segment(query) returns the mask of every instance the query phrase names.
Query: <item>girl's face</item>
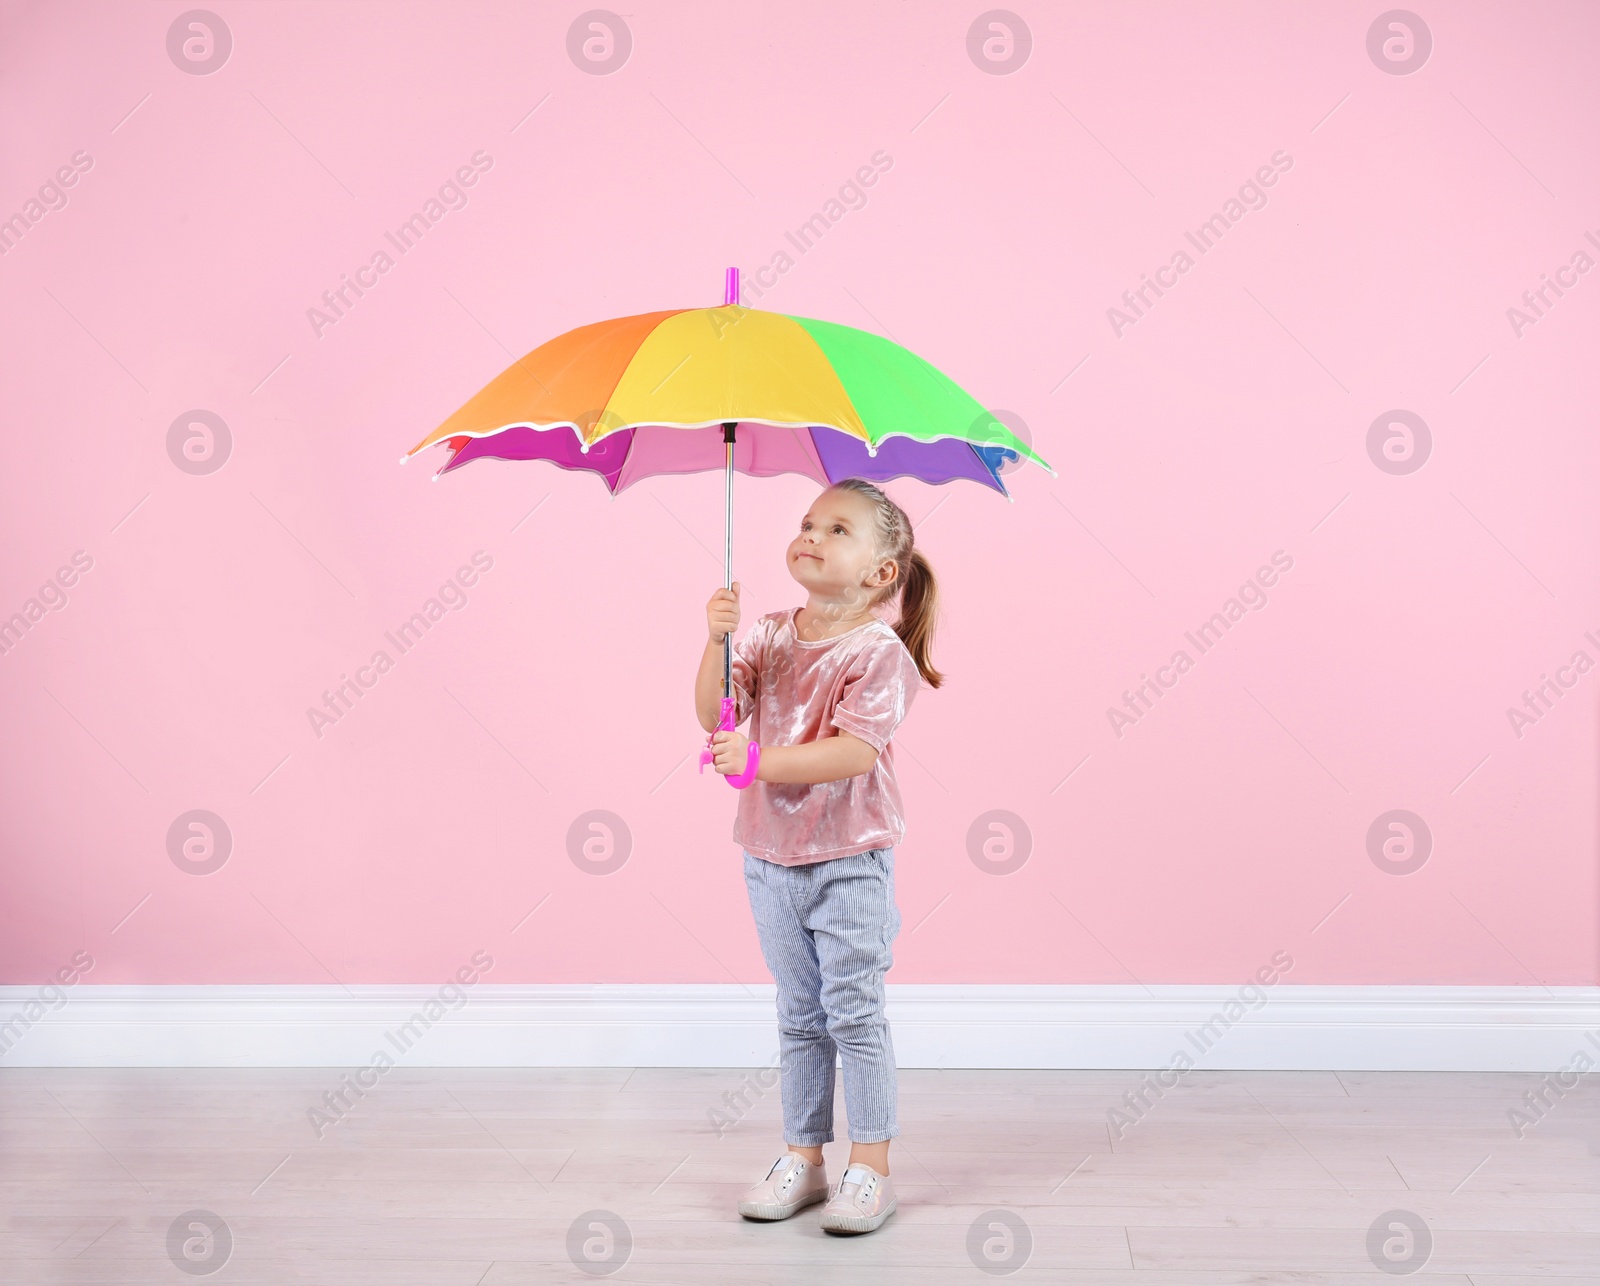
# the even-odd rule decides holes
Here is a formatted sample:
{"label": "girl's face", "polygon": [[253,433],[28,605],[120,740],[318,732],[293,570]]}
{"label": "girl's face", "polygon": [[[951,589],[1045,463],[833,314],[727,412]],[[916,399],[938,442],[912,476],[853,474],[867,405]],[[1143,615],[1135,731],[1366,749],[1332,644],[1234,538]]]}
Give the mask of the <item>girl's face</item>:
{"label": "girl's face", "polygon": [[817,599],[842,602],[848,598],[868,598],[861,591],[877,591],[892,581],[896,571],[893,561],[875,559],[872,502],[851,490],[831,489],[822,493],[801,520],[799,532],[788,548],[787,559],[791,575]]}

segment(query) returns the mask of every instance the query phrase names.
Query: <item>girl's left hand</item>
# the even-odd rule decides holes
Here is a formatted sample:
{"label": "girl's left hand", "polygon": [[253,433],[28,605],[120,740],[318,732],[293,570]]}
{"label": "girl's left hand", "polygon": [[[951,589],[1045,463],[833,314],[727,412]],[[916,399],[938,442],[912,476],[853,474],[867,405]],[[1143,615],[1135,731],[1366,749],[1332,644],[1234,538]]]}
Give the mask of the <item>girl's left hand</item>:
{"label": "girl's left hand", "polygon": [[725,775],[737,775],[743,773],[747,765],[749,738],[737,730],[718,730],[712,735],[713,765],[717,773]]}

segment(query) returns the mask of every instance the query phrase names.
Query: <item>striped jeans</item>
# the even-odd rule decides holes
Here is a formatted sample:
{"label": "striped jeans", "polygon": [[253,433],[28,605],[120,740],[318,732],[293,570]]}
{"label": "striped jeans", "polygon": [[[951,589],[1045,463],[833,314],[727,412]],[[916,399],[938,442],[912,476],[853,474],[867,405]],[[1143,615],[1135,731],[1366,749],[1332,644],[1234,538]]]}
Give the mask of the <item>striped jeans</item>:
{"label": "striped jeans", "polygon": [[810,1147],[833,1141],[835,1058],[841,1061],[850,1140],[859,1143],[881,1142],[898,1136],[896,1066],[890,1030],[884,1014],[884,975],[893,964],[892,943],[902,922],[894,897],[892,846],[804,865],[786,866],[744,853],[745,880],[763,954],[776,985],[781,1057],[781,1085],[786,1143]]}

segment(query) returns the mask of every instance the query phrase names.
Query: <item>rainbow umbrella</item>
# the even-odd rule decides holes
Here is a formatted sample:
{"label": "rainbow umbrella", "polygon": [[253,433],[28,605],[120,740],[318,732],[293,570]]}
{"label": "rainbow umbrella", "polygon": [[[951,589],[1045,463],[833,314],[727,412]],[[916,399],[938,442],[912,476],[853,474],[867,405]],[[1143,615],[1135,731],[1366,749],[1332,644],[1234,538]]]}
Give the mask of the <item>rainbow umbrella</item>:
{"label": "rainbow umbrella", "polygon": [[[737,268],[728,269],[723,307],[667,310],[600,321],[561,334],[510,365],[400,459],[444,441],[452,453],[433,479],[477,459],[546,460],[564,469],[596,473],[613,496],[644,478],[722,468],[726,472],[725,587],[731,587],[733,473],[768,476],[794,471],[827,486],[850,475],[877,481],[908,475],[936,485],[967,478],[1011,498],[1000,478],[1002,466],[1021,457],[1056,471],[962,388],[919,356],[882,337],[840,324],[742,307]],[[732,729],[731,637],[726,640],[721,728]],[[753,742],[745,773],[727,779],[740,788],[754,780],[759,750]]]}

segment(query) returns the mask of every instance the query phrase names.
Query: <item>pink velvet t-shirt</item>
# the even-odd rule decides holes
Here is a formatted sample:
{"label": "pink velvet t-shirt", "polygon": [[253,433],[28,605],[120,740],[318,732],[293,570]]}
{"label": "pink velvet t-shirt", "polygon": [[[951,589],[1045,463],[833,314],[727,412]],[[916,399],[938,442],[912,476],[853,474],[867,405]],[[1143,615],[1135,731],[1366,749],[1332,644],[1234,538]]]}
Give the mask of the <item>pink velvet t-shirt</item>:
{"label": "pink velvet t-shirt", "polygon": [[752,855],[786,866],[806,864],[896,845],[904,838],[905,826],[889,741],[904,718],[922,679],[913,658],[889,623],[878,617],[833,638],[809,641],[796,637],[797,606],[763,615],[735,647],[732,662],[736,726],[754,714],[746,736],[763,746],[801,745],[845,730],[881,752],[868,773],[824,783],[803,784],[757,781],[739,792],[733,839]]}

